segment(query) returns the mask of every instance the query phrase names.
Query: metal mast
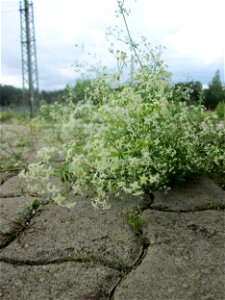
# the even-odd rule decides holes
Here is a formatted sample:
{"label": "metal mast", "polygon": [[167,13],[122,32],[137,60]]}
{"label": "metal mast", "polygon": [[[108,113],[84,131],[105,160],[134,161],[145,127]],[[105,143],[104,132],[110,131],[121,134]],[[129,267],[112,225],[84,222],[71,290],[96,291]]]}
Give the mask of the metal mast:
{"label": "metal mast", "polygon": [[24,0],[25,1],[20,0],[20,14],[21,36],[21,41],[22,63],[22,69],[23,89],[23,93],[25,101],[29,102],[30,110],[30,114],[33,118],[35,110],[38,108],[38,88],[39,90],[38,83],[38,74],[37,63],[36,44],[35,35],[34,20],[33,5],[32,1]]}

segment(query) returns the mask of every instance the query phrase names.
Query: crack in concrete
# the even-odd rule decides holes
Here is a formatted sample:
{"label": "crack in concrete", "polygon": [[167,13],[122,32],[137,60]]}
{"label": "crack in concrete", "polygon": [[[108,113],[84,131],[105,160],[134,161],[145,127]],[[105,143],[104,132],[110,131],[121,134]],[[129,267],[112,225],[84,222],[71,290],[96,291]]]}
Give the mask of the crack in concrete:
{"label": "crack in concrete", "polygon": [[[121,274],[121,278],[112,290],[109,296],[109,300],[113,300],[114,298],[115,291],[131,272],[135,270],[141,264],[145,257],[148,249],[151,245],[150,241],[145,237],[144,237],[142,229],[140,229],[138,235],[141,240],[142,246],[142,251],[141,253],[134,264],[129,268],[122,270]],[[197,207],[194,209],[175,210],[171,209],[156,207],[151,207],[154,203],[154,195],[151,194],[148,198],[146,198],[143,205],[141,206],[139,211],[142,213],[146,210],[153,210],[162,212],[181,213],[189,213],[205,211],[220,210],[225,210],[225,205],[221,204],[222,205],[218,204],[217,207]],[[158,243],[162,245],[163,242]]]}
{"label": "crack in concrete", "polygon": [[225,206],[223,205],[218,205],[217,209],[216,207],[209,208],[211,207],[196,207],[195,209],[181,210],[176,210],[164,208],[156,207],[149,207],[149,210],[153,210],[162,212],[175,213],[191,213],[196,212],[211,211],[215,210],[216,211],[223,211],[225,210]]}
{"label": "crack in concrete", "polygon": [[19,260],[11,258],[1,258],[0,261],[1,262],[12,265],[17,266],[43,266],[61,264],[70,262],[73,263],[78,263],[82,264],[84,263],[89,264],[87,265],[91,267],[96,266],[102,266],[118,272],[117,282],[116,282],[114,287],[113,285],[108,293],[106,294],[103,288],[103,284],[100,284],[96,298],[92,298],[95,299],[110,299],[110,296],[118,285],[121,280],[124,276],[123,275],[126,269],[129,270],[123,265],[115,267],[117,266],[112,262],[107,261],[102,258],[95,257],[94,255],[90,256],[81,256],[83,257],[77,256],[70,256],[62,258],[55,259],[50,261],[40,259],[39,261],[25,260]]}
{"label": "crack in concrete", "polygon": [[[141,264],[145,257],[147,253],[147,250],[150,245],[150,241],[143,235],[143,231],[141,228],[136,234],[139,238],[141,242],[142,246],[142,250],[139,256],[131,267],[122,269],[121,272],[121,277],[118,282],[112,290],[110,294],[109,295],[109,300],[113,300],[114,299],[114,295],[116,290],[120,285],[125,278],[134,270]],[[154,196],[155,195],[151,194],[149,196],[144,199],[144,202],[138,210],[141,214],[142,213],[146,210],[150,209],[151,206],[154,202]],[[136,211],[134,208],[134,212]]]}
{"label": "crack in concrete", "polygon": [[160,205],[155,207],[152,207],[153,204],[157,205],[157,203],[155,203],[155,198],[154,194],[150,194],[148,198],[146,198],[142,207],[141,208],[141,212],[148,209],[151,210],[166,212],[177,213],[190,213],[197,212],[208,211],[217,210],[215,211],[221,210],[225,210],[225,204],[219,203],[210,203],[200,206],[196,206],[195,208],[191,209],[180,209],[176,210],[165,207],[160,207]]}
{"label": "crack in concrete", "polygon": [[81,259],[79,257],[73,256],[69,256],[67,257],[55,259],[49,261],[44,259],[41,259],[37,261],[28,260],[24,259],[19,260],[17,259],[4,257],[0,258],[0,262],[6,263],[9,264],[16,266],[42,266],[54,264],[60,264],[68,262],[87,263],[89,263],[95,265],[101,265],[112,269],[117,271],[122,272],[124,266],[120,266],[119,268],[116,268],[114,264],[104,260],[105,259],[96,259],[92,256]]}
{"label": "crack in concrete", "polygon": [[[92,257],[90,257],[86,260],[84,261],[80,259],[76,259],[75,257],[68,257],[66,258],[61,258],[50,261],[41,260],[39,261],[19,260],[8,258],[2,258],[1,257],[0,262],[4,262],[4,263],[16,266],[43,266],[59,264],[68,263],[68,262],[75,263],[88,263],[89,266],[101,266],[106,267],[112,270],[119,271],[117,272],[121,273],[121,268],[116,268],[113,263],[110,263],[105,261],[101,259],[97,261]],[[110,290],[109,293],[106,294],[101,284],[98,288],[97,296],[92,299],[107,299],[112,292],[114,288],[113,286]],[[120,280],[120,276],[118,276],[117,285]],[[52,294],[51,291],[50,294]],[[50,287],[49,290],[50,292]]]}
{"label": "crack in concrete", "polygon": [[43,197],[42,195],[35,193],[31,193],[27,194],[26,192],[26,194],[16,193],[11,193],[13,194],[8,193],[6,194],[0,194],[0,198],[5,198],[3,199],[8,198],[14,198],[27,196],[34,197]]}
{"label": "crack in concrete", "polygon": [[[45,259],[42,259],[34,261],[25,259],[20,260],[12,258],[4,257],[0,258],[0,262],[2,262],[17,266],[41,266],[55,264],[61,264],[67,262],[88,263],[96,265],[101,265],[117,271],[121,274],[120,275],[116,284],[111,290],[110,295],[109,293],[108,299],[113,299],[114,292],[123,280],[135,269],[140,265],[147,253],[147,250],[150,244],[147,238],[143,236],[143,232],[141,228],[135,235],[140,239],[142,246],[142,250],[140,254],[134,262],[132,266],[127,266],[122,264],[117,266],[112,262],[107,261],[100,257],[97,257],[93,255],[85,256],[86,255],[76,257],[76,255],[55,259],[49,261]],[[141,213],[150,208],[150,206],[152,203],[152,197],[151,200],[148,199],[138,210]],[[14,238],[3,247],[4,248],[13,241],[21,235],[26,229],[29,225],[22,229]],[[29,222],[30,223],[34,215],[30,214]]]}
{"label": "crack in concrete", "polygon": [[[20,219],[16,220],[17,221],[12,221],[14,228],[13,226],[12,232],[11,232],[7,234],[2,234],[0,230],[0,236],[1,234],[3,235],[3,239],[5,239],[5,242],[0,245],[0,249],[6,248],[6,247],[18,238],[19,239],[22,234],[30,227],[31,222],[33,218],[36,214],[36,211],[32,209],[28,208],[27,207],[26,211],[20,214]],[[48,203],[48,201],[43,201],[42,199],[42,205],[47,205]]]}
{"label": "crack in concrete", "polygon": [[[54,264],[61,264],[67,262],[87,263],[97,265],[101,265],[115,270],[119,272],[120,274],[118,278],[118,281],[112,289],[108,297],[109,300],[113,300],[115,292],[120,285],[127,277],[127,276],[139,266],[140,266],[144,259],[147,253],[148,249],[151,244],[149,240],[144,236],[142,229],[140,229],[136,234],[140,240],[142,245],[142,250],[138,257],[134,262],[132,266],[128,267],[124,265],[118,266],[113,265],[113,262],[109,262],[101,258],[97,258],[93,255],[80,257],[75,255],[56,259],[49,261],[41,259],[37,261],[27,260],[19,260],[11,258],[1,258],[0,261],[6,263],[18,266],[40,266]],[[146,200],[142,206],[138,210],[141,214],[146,210],[150,210],[154,211],[173,213],[189,213],[207,211],[219,211],[225,209],[225,205],[221,204],[216,204],[216,207],[206,207],[208,206],[197,207],[193,209],[183,209],[177,210],[171,209],[164,207],[152,207],[154,203],[154,199],[152,196]],[[32,219],[34,215],[31,213],[28,219],[27,218],[28,225],[24,226],[20,232],[2,248],[6,247],[9,244],[17,238],[25,231]],[[189,225],[190,229],[196,229],[191,225]],[[7,196],[3,198],[11,197]],[[158,243],[161,244],[162,242]]]}
{"label": "crack in concrete", "polygon": [[8,174],[4,179],[4,176],[0,176],[0,185],[2,185],[7,182],[10,178],[17,176],[18,173],[11,173],[13,174]]}
{"label": "crack in concrete", "polygon": [[11,193],[13,194],[7,193],[9,194],[0,194],[0,198],[5,198],[3,199],[7,198],[11,198],[21,197],[25,196],[20,194],[21,193]]}
{"label": "crack in concrete", "polygon": [[14,223],[15,228],[11,233],[7,234],[4,235],[5,240],[6,239],[5,243],[0,246],[0,250],[1,249],[5,248],[23,233],[29,227],[31,220],[33,216],[30,216],[30,214],[26,212],[25,217],[23,220]]}
{"label": "crack in concrete", "polygon": [[121,274],[121,277],[118,282],[112,290],[110,294],[108,299],[111,300],[115,299],[114,298],[114,294],[116,290],[122,282],[123,281],[124,281],[129,274],[133,271],[141,264],[147,253],[147,250],[150,245],[150,244],[147,238],[143,237],[143,233],[144,232],[140,231],[140,237],[142,244],[142,250],[139,256],[133,265],[134,266],[128,267],[130,268],[125,268],[122,270],[120,270]]}

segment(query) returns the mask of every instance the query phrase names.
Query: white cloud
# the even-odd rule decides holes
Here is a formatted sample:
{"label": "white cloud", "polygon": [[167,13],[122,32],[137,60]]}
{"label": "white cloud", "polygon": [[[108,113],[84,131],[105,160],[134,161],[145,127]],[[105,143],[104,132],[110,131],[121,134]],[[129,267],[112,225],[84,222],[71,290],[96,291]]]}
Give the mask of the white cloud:
{"label": "white cloud", "polygon": [[[117,25],[124,28],[123,20],[115,18],[116,0],[84,0],[80,1],[68,0],[33,0],[34,8],[38,63],[41,88],[53,88],[53,86],[65,86],[68,80],[73,81],[76,75],[71,70],[71,66],[76,59],[92,62],[100,60],[107,64],[113,64],[113,58],[109,57],[107,50],[109,46],[105,39],[105,27]],[[191,0],[187,1],[175,0],[125,0],[125,4],[132,9],[128,21],[129,27],[133,36],[138,39],[144,34],[153,45],[159,44],[167,47],[165,55],[167,63],[174,69],[180,68],[185,73],[190,70],[190,66],[201,69],[203,64],[211,69],[219,66],[223,73],[225,34],[224,36],[225,20],[223,13],[223,0]],[[21,56],[20,49],[19,1],[15,0],[2,1],[2,11],[16,11],[2,14],[2,61],[5,66],[2,75],[4,82],[9,78],[8,73],[13,72],[11,78],[20,76],[21,72],[20,67]]]}
{"label": "white cloud", "polygon": [[22,80],[20,75],[6,74],[5,73],[3,77],[2,75],[1,82],[1,84],[6,85],[12,85],[17,87],[21,87],[22,85]]}

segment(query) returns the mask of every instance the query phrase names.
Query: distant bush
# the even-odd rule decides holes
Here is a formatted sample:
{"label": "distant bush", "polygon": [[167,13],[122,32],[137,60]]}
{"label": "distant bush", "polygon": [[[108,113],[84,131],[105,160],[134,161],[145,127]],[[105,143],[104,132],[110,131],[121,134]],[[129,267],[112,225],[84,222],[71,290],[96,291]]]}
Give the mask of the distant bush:
{"label": "distant bush", "polygon": [[0,121],[2,122],[6,122],[14,120],[22,120],[26,118],[27,118],[27,114],[25,113],[17,113],[13,111],[3,111],[1,112],[0,113]]}
{"label": "distant bush", "polygon": [[16,88],[12,86],[8,85],[0,85],[0,96],[1,94],[0,101],[0,105],[3,106],[15,105],[19,105],[23,104],[23,94],[22,89]]}
{"label": "distant bush", "polygon": [[222,120],[223,118],[225,122],[225,102],[221,102],[223,101],[219,102],[216,108],[216,112],[219,118],[220,119]]}
{"label": "distant bush", "polygon": [[225,102],[225,89],[221,81],[220,75],[220,71],[216,71],[215,75],[212,80],[210,84],[209,82],[209,86],[204,92],[204,105],[205,105],[207,109],[215,109],[219,102]]}

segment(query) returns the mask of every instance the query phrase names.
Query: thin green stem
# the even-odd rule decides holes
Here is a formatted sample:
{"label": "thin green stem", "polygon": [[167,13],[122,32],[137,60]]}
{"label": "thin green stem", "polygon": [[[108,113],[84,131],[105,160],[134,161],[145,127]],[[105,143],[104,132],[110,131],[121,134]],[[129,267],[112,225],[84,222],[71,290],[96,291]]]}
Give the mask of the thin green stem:
{"label": "thin green stem", "polygon": [[130,43],[130,45],[134,53],[141,68],[142,69],[143,69],[143,65],[136,50],[135,42],[133,40],[131,36],[129,28],[127,22],[124,12],[124,8],[123,7],[124,1],[122,2],[119,0],[117,0],[118,5],[119,9],[124,21],[126,29]]}

